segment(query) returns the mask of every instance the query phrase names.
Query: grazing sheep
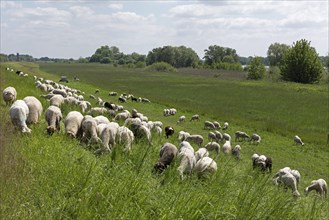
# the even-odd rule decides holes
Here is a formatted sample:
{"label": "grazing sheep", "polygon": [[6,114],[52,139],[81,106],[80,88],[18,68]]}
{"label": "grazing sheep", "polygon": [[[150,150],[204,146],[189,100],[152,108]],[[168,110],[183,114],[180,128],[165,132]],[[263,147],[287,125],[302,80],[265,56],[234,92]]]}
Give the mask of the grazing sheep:
{"label": "grazing sheep", "polygon": [[296,178],[297,184],[298,186],[299,184],[301,179],[301,175],[298,170],[291,170],[290,173]]}
{"label": "grazing sheep", "polygon": [[203,138],[201,135],[190,135],[188,136],[187,136],[185,140],[189,142],[193,142],[199,146],[200,148],[202,144],[204,139]]}
{"label": "grazing sheep", "polygon": [[116,110],[116,105],[113,103],[109,102],[105,101],[107,102],[104,102],[103,106],[106,108],[113,110]]}
{"label": "grazing sheep", "polygon": [[221,127],[219,122],[215,121],[212,123],[214,124],[216,129],[220,129]]}
{"label": "grazing sheep", "polygon": [[64,121],[65,129],[66,134],[71,137],[74,138],[75,138],[82,135],[82,124],[83,116],[80,112],[76,111],[72,111],[68,113]]}
{"label": "grazing sheep", "polygon": [[177,156],[180,161],[180,165],[179,166],[177,169],[179,172],[180,176],[183,180],[184,177],[184,174],[191,174],[194,167],[196,163],[196,159],[194,154],[194,150],[192,146],[186,141],[182,141],[180,145],[179,152],[178,156]]}
{"label": "grazing sheep", "polygon": [[126,102],[126,98],[121,96],[118,98],[118,100],[119,102],[124,103]]}
{"label": "grazing sheep", "polygon": [[22,133],[31,133],[31,129],[28,128],[26,124],[26,121],[28,117],[29,113],[29,109],[26,103],[22,100],[17,100],[11,105],[10,110],[10,115],[12,123],[15,127],[20,129]]}
{"label": "grazing sheep", "polygon": [[177,122],[177,124],[180,124],[185,122],[186,118],[184,115],[182,116],[180,116]]}
{"label": "grazing sheep", "polygon": [[99,93],[100,91],[101,90],[97,89],[95,90],[95,94]]}
{"label": "grazing sheep", "polygon": [[212,158],[208,157],[202,157],[201,159],[197,161],[195,166],[194,169],[194,170],[197,174],[199,178],[204,177],[207,175],[208,175],[217,171],[217,164]]}
{"label": "grazing sheep", "polygon": [[3,90],[3,100],[5,101],[6,105],[9,105],[13,104],[16,99],[17,93],[15,88],[13,87],[8,87]]}
{"label": "grazing sheep", "polygon": [[102,124],[100,123],[109,124],[110,123],[109,119],[104,116],[101,115],[99,116],[94,117],[95,121],[96,121],[97,125]]}
{"label": "grazing sheep", "polygon": [[300,194],[297,189],[297,183],[296,179],[293,174],[289,173],[291,172],[283,171],[285,172],[279,172],[279,175],[277,179],[277,183],[279,184],[283,184],[286,190],[289,188],[291,188],[293,193],[293,196],[298,197],[300,196]]}
{"label": "grazing sheep", "polygon": [[58,89],[54,89],[54,91],[53,89],[51,93],[60,95],[65,98],[67,97],[67,94],[65,90]]}
{"label": "grazing sheep", "polygon": [[87,101],[82,101],[84,100],[80,101],[79,100],[79,104],[80,110],[83,112],[81,113],[85,113],[87,110],[91,110],[91,103]]}
{"label": "grazing sheep", "polygon": [[131,150],[133,141],[134,141],[134,135],[132,131],[128,128],[124,126],[122,126],[118,128],[116,140],[119,145],[125,144],[124,151],[125,152],[127,152]]}
{"label": "grazing sheep", "polygon": [[224,122],[223,129],[224,130],[228,129],[229,126],[228,122]]}
{"label": "grazing sheep", "polygon": [[89,115],[85,115],[82,122],[82,127],[83,135],[81,141],[85,142],[89,145],[93,143],[102,143],[102,140],[98,137],[97,132],[97,123],[95,119],[91,116]]}
{"label": "grazing sheep", "polygon": [[49,106],[45,113],[45,118],[47,122],[48,125],[47,130],[48,134],[51,135],[56,131],[60,132],[60,122],[62,118],[62,114],[60,108],[59,108],[56,106],[50,105],[52,106]]}
{"label": "grazing sheep", "polygon": [[27,105],[29,109],[29,113],[28,117],[26,121],[27,124],[34,124],[38,123],[40,118],[43,111],[43,108],[41,103],[38,99],[33,96],[28,96],[23,99],[23,100]]}
{"label": "grazing sheep", "polygon": [[221,132],[217,131],[214,131],[216,137],[218,141],[218,142],[222,140],[223,140],[223,134],[222,136]]}
{"label": "grazing sheep", "polygon": [[140,126],[139,126],[138,130],[138,134],[141,134],[138,136],[142,136],[146,137],[146,138],[148,142],[148,144],[151,144],[151,133],[150,131],[146,126],[142,125]]}
{"label": "grazing sheep", "polygon": [[245,139],[250,139],[250,137],[247,133],[240,131],[236,131],[235,134],[235,142],[240,141],[245,141]]}
{"label": "grazing sheep", "polygon": [[207,149],[202,147],[203,148],[199,148],[195,153],[195,155],[196,161],[197,161],[204,157],[208,157],[209,155],[209,153]]}
{"label": "grazing sheep", "polygon": [[313,180],[309,186],[305,188],[305,194],[308,195],[308,193],[314,190],[321,196],[327,197],[328,187],[326,181],[323,179],[319,179],[317,180]]}
{"label": "grazing sheep", "polygon": [[259,144],[261,140],[261,137],[257,134],[254,133],[250,138],[250,140],[249,141],[253,143]]}
{"label": "grazing sheep", "polygon": [[215,130],[216,129],[215,125],[211,122],[209,121],[205,121],[204,124],[204,129],[211,129]]}
{"label": "grazing sheep", "polygon": [[191,121],[199,120],[197,121],[201,120],[200,119],[198,114],[194,115],[193,115],[190,120]]}
{"label": "grazing sheep", "polygon": [[209,132],[208,135],[208,140],[210,141],[214,141],[218,142],[218,139],[215,133],[213,132]]}
{"label": "grazing sheep", "polygon": [[242,159],[240,158],[241,152],[241,146],[240,145],[236,145],[232,150],[232,155],[238,160]]}
{"label": "grazing sheep", "polygon": [[304,146],[304,143],[303,142],[299,136],[295,135],[294,137],[294,141],[296,145],[300,144],[300,145]]}
{"label": "grazing sheep", "polygon": [[111,92],[110,91],[109,96],[117,96],[117,92]]}
{"label": "grazing sheep", "polygon": [[117,123],[113,122],[109,123],[104,124],[104,123],[98,125],[97,128],[97,133],[100,138],[102,142],[103,148],[101,148],[95,151],[95,153],[107,152],[111,152],[115,145],[115,141],[116,139],[117,133],[119,126]]}
{"label": "grazing sheep", "polygon": [[178,140],[181,142],[186,140],[187,137],[191,135],[189,133],[184,131],[180,131],[178,136]]}
{"label": "grazing sheep", "polygon": [[222,147],[223,153],[228,154],[230,153],[232,148],[231,149],[231,145],[230,140],[226,140],[226,141],[223,145]]}
{"label": "grazing sheep", "polygon": [[206,144],[205,147],[208,151],[214,151],[218,154],[220,151],[220,145],[216,142],[210,142]]}
{"label": "grazing sheep", "polygon": [[67,96],[69,97],[64,98],[64,102],[69,104],[72,105],[77,105],[79,102],[79,100],[72,96]]}
{"label": "grazing sheep", "polygon": [[150,100],[146,98],[142,98],[141,102],[142,101],[144,103],[150,103],[151,101]]}
{"label": "grazing sheep", "polygon": [[229,134],[225,133],[223,135],[223,140],[230,141],[231,140],[231,136]]}
{"label": "grazing sheep", "polygon": [[91,115],[100,114],[104,115],[104,114],[108,113],[108,110],[104,107],[94,107],[92,108],[91,108],[89,112],[90,112]]}
{"label": "grazing sheep", "polygon": [[155,133],[159,135],[159,137],[162,133],[162,128],[158,126],[154,126],[153,131],[154,129]]}
{"label": "grazing sheep", "polygon": [[170,135],[171,137],[174,133],[174,128],[170,126],[166,126],[165,129],[166,138],[169,138]]}
{"label": "grazing sheep", "polygon": [[43,84],[41,83],[36,85],[38,89],[39,88],[42,92],[47,92],[48,90],[48,88],[46,84]]}
{"label": "grazing sheep", "polygon": [[172,144],[167,142],[168,143],[163,144],[160,150],[160,158],[156,164],[154,166],[154,170],[157,172],[162,173],[170,164],[173,160],[177,154],[177,150],[178,151],[176,146]]}
{"label": "grazing sheep", "polygon": [[153,122],[154,126],[158,126],[162,128],[163,127],[163,123],[160,121],[155,121]]}
{"label": "grazing sheep", "polygon": [[96,99],[97,98],[93,95],[91,93],[89,97],[92,99]]}
{"label": "grazing sheep", "polygon": [[252,159],[253,169],[256,169],[254,168],[259,167],[261,171],[265,172],[266,171],[268,170],[271,174],[272,170],[272,158],[264,155],[253,154]]}
{"label": "grazing sheep", "polygon": [[129,111],[125,111],[121,112],[115,115],[114,120],[117,121],[125,121],[126,119],[131,117],[131,115]]}
{"label": "grazing sheep", "polygon": [[63,105],[64,101],[64,97],[61,95],[57,94],[55,95],[51,98],[50,99],[50,105],[53,106],[60,107],[62,103]]}

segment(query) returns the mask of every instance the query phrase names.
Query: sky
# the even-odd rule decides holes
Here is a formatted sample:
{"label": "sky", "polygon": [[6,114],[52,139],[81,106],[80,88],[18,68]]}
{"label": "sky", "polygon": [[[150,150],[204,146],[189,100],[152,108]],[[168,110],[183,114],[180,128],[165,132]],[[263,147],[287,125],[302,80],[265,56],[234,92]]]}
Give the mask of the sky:
{"label": "sky", "polygon": [[211,44],[236,49],[238,56],[265,56],[270,45],[277,42],[292,46],[294,42],[303,39],[309,40],[320,56],[327,56],[329,51],[328,40],[328,8],[329,0],[287,1],[272,0],[262,1],[258,0],[250,1],[235,0],[189,1],[126,1],[90,0],[20,0],[0,0],[0,21],[0,53],[9,54],[13,53],[28,54],[34,57],[69,58],[89,57],[101,46],[105,45],[118,47],[122,53],[129,54],[135,52],[146,55],[152,49],[169,45],[191,47],[202,59],[205,51]]}

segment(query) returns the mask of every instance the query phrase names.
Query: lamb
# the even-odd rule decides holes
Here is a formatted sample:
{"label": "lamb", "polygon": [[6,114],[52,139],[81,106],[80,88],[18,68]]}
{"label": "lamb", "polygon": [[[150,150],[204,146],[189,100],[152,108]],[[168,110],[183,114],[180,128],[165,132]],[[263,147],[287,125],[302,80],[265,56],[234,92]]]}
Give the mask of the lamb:
{"label": "lamb", "polygon": [[85,142],[89,145],[93,143],[102,143],[101,139],[97,136],[97,123],[95,119],[91,116],[89,115],[85,115],[82,122],[82,127],[83,135],[81,141]]}
{"label": "lamb", "polygon": [[199,115],[197,114],[195,115],[193,115],[190,120],[191,121],[199,120],[197,121],[201,120],[199,119]]}
{"label": "lamb", "polygon": [[295,145],[300,144],[302,146],[304,146],[304,144],[300,137],[296,135],[294,137],[294,142],[297,144]]}
{"label": "lamb", "polygon": [[31,133],[31,129],[28,128],[26,124],[26,121],[28,117],[29,113],[29,109],[26,103],[22,100],[17,100],[11,105],[10,110],[10,115],[12,123],[15,127],[20,129],[22,133]]}
{"label": "lamb", "polygon": [[170,164],[173,160],[177,154],[177,150],[178,151],[176,146],[172,144],[167,142],[168,143],[163,144],[160,150],[160,158],[156,164],[154,166],[154,170],[157,172],[162,173]]}
{"label": "lamb", "polygon": [[210,142],[206,144],[205,147],[208,151],[214,151],[218,154],[220,151],[220,145],[218,143],[214,142]]}
{"label": "lamb", "polygon": [[186,118],[184,115],[182,116],[180,116],[177,122],[177,124],[180,124],[185,122]]}
{"label": "lamb", "polygon": [[231,152],[231,145],[230,140],[226,140],[226,141],[222,147],[223,153],[227,154]]}
{"label": "lamb", "polygon": [[180,160],[180,164],[178,168],[177,169],[182,179],[184,178],[184,174],[191,174],[194,167],[196,163],[196,159],[194,154],[194,150],[192,146],[186,141],[182,141],[184,142],[181,142],[179,151],[178,158]]}
{"label": "lamb", "polygon": [[102,142],[103,148],[98,149],[95,153],[106,152],[111,152],[115,144],[115,140],[117,135],[117,133],[119,126],[117,123],[113,122],[106,124],[103,123],[98,125],[97,128],[97,133],[100,138]]}
{"label": "lamb", "polygon": [[131,150],[133,141],[134,141],[134,135],[132,131],[128,128],[124,126],[122,126],[118,128],[116,140],[119,145],[124,144],[125,144],[124,151],[125,152],[127,152]]}
{"label": "lamb", "polygon": [[278,178],[278,182],[279,184],[283,184],[286,189],[289,188],[291,188],[294,196],[297,197],[301,196],[297,189],[297,182],[295,176],[288,172],[280,172]]}
{"label": "lamb", "polygon": [[235,142],[240,141],[241,141],[241,138],[243,142],[246,138],[249,139],[250,139],[250,137],[247,133],[240,131],[236,131],[235,134]]}
{"label": "lamb", "polygon": [[326,181],[323,179],[319,179],[317,180],[313,180],[309,186],[305,188],[305,194],[308,195],[308,193],[314,190],[321,196],[327,197],[328,188],[327,185]]}
{"label": "lamb", "polygon": [[195,153],[195,155],[196,161],[197,161],[204,157],[208,157],[209,155],[209,153],[207,149],[202,147],[203,148],[199,148]]}
{"label": "lamb", "polygon": [[223,129],[224,130],[228,129],[229,126],[228,122],[224,122]]}
{"label": "lamb", "polygon": [[72,111],[68,113],[64,121],[65,129],[66,134],[71,137],[74,138],[75,138],[78,136],[82,135],[82,124],[83,116],[80,112],[76,111]]}
{"label": "lamb", "polygon": [[49,106],[45,113],[45,118],[47,122],[48,125],[47,130],[48,134],[51,135],[56,131],[60,132],[60,122],[62,118],[62,114],[60,108],[59,108],[56,106],[50,105],[52,106]]}
{"label": "lamb", "polygon": [[174,133],[174,128],[170,126],[166,126],[165,129],[166,138],[169,138],[170,135],[171,137]]}
{"label": "lamb", "polygon": [[208,157],[204,157],[202,158],[196,162],[196,164],[194,168],[194,170],[197,174],[200,179],[200,177],[204,177],[208,174],[209,174],[213,173],[217,171],[217,164],[212,158]]}
{"label": "lamb", "polygon": [[242,159],[240,158],[241,152],[241,146],[240,145],[236,145],[232,150],[232,155],[238,160]]}
{"label": "lamb", "polygon": [[6,105],[12,105],[16,99],[17,93],[15,88],[13,87],[8,87],[3,90],[3,100],[5,101]]}
{"label": "lamb", "polygon": [[53,106],[60,107],[62,103],[63,105],[64,101],[64,97],[61,95],[57,94],[55,95],[51,98],[50,99],[50,105]]}
{"label": "lamb", "polygon": [[202,144],[204,139],[203,138],[201,135],[190,135],[188,136],[187,136],[185,140],[189,142],[193,142],[199,146],[200,148]]}
{"label": "lamb", "polygon": [[178,140],[181,142],[186,140],[187,137],[191,135],[189,133],[184,131],[180,131],[178,136]]}
{"label": "lamb", "polygon": [[204,129],[211,129],[215,130],[216,129],[215,125],[211,122],[209,121],[205,121],[204,124]]}
{"label": "lamb", "polygon": [[272,158],[264,155],[260,155],[254,154],[252,157],[253,169],[256,169],[254,168],[259,167],[261,171],[265,172],[266,171],[268,170],[271,174],[272,170]]}
{"label": "lamb", "polygon": [[250,140],[249,141],[253,143],[259,144],[261,140],[261,137],[257,134],[254,133],[250,138]]}
{"label": "lamb", "polygon": [[23,99],[23,100],[27,105],[29,109],[29,113],[28,117],[26,121],[27,124],[34,124],[38,123],[39,120],[43,111],[43,108],[41,103],[38,99],[33,96],[28,96]]}

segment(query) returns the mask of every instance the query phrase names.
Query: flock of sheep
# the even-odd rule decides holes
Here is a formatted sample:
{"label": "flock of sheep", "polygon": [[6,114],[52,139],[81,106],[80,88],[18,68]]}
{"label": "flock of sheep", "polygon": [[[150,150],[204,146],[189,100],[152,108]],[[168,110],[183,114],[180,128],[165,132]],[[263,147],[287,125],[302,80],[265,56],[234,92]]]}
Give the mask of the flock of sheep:
{"label": "flock of sheep", "polygon": [[[38,123],[43,113],[47,123],[47,132],[50,136],[55,132],[59,132],[63,116],[60,107],[65,104],[79,106],[80,111],[70,111],[64,119],[65,133],[72,138],[76,138],[95,149],[96,154],[111,152],[115,146],[122,146],[124,153],[132,150],[133,143],[138,139],[145,139],[149,145],[152,145],[152,135],[161,135],[163,126],[162,121],[149,121],[148,117],[134,109],[128,111],[122,106],[109,102],[105,102],[100,98],[90,94],[90,98],[97,100],[97,106],[93,107],[90,102],[84,100],[85,93],[61,84],[34,76],[35,85],[43,94],[39,96],[50,101],[45,112],[40,101],[35,96],[28,96],[21,100],[16,100],[17,94],[16,89],[11,86],[3,89],[3,99],[10,108],[9,113],[13,125],[23,133],[32,133],[28,125]],[[221,151],[225,154],[232,154],[236,159],[240,159],[241,145],[236,145],[232,149],[231,136],[224,132],[229,129],[229,125],[226,121],[222,128],[219,122],[204,121],[204,129],[209,130],[208,136],[209,142],[204,144],[204,138],[198,134],[191,134],[185,131],[178,131],[178,139],[180,143],[178,148],[173,144],[168,142],[163,144],[160,149],[160,157],[154,166],[154,172],[162,173],[177,157],[179,161],[178,173],[182,179],[194,172],[201,178],[217,171],[217,162],[211,158],[209,152],[213,151],[217,156]],[[298,171],[286,167],[279,170],[273,177],[273,182],[277,185],[283,185],[286,189],[290,188],[295,196],[301,196],[297,189],[302,176]],[[267,156],[254,154],[251,158],[253,168],[265,172],[272,172],[272,158]],[[323,196],[327,196],[327,184],[324,179],[313,180],[305,190],[306,195],[313,190]],[[235,131],[235,142],[248,141],[255,144],[260,144],[262,138],[257,134],[249,135],[242,131]],[[136,99],[133,95],[120,94],[118,101],[124,103],[129,99],[133,101],[150,102],[147,98]],[[173,116],[178,112],[175,108],[163,110],[163,116]],[[168,138],[176,132],[172,126],[165,126],[165,135]],[[183,124],[186,120],[186,116],[180,116],[176,124]],[[305,145],[297,135],[293,138],[296,144]],[[201,119],[197,114],[191,117],[190,122]],[[193,150],[192,144],[198,146],[198,151]],[[28,76],[28,74],[22,74],[20,70],[18,76]],[[109,96],[117,96],[116,92],[111,92]],[[8,68],[8,72],[14,72]],[[100,92],[96,89],[95,94]],[[220,128],[224,133],[219,132]],[[98,115],[93,117],[94,113]]]}

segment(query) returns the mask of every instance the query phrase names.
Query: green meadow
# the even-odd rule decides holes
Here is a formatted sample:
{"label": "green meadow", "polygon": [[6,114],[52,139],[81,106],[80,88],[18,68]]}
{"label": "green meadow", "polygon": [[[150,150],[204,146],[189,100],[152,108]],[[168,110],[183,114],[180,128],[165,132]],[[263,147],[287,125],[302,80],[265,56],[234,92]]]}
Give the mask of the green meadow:
{"label": "green meadow", "polygon": [[[133,94],[134,96],[148,98],[152,103],[133,103],[129,101],[122,105],[129,110],[135,108],[153,121],[160,120],[165,126],[170,125],[175,128],[175,134],[168,139],[152,134],[152,145],[148,146],[145,140],[137,140],[134,144],[131,153],[125,154],[120,146],[116,146],[111,154],[96,156],[90,148],[77,140],[71,139],[64,134],[64,123],[61,124],[61,132],[49,137],[46,133],[46,123],[43,115],[39,124],[31,126],[32,131],[31,135],[22,135],[14,130],[9,118],[9,108],[1,99],[0,110],[0,219],[326,219],[329,215],[328,198],[321,198],[313,192],[308,196],[304,196],[304,189],[315,179],[322,178],[329,182],[329,147],[327,141],[329,129],[329,113],[328,83],[323,81],[315,85],[307,85],[270,80],[256,81],[246,80],[245,73],[187,69],[180,69],[172,73],[160,73],[150,72],[143,69],[132,69],[99,64],[47,63],[1,63],[1,91],[8,86],[15,86],[18,100],[30,95],[38,97],[46,111],[49,105],[47,101],[39,96],[43,94],[34,85],[33,76],[59,81],[61,75],[67,75],[70,81],[67,85],[85,92],[85,98],[95,106],[96,101],[89,98],[99,88],[99,96],[105,101],[112,101],[118,104],[117,97],[107,96],[110,91]],[[242,158],[239,162],[230,155],[210,153],[217,163],[218,169],[216,173],[205,179],[199,179],[194,174],[181,181],[177,171],[179,164],[177,160],[161,175],[152,174],[153,166],[158,159],[160,146],[166,142],[170,142],[178,146],[177,134],[181,130],[203,135],[206,144],[208,130],[202,129],[205,120],[230,123],[227,131],[232,137],[232,147],[239,143],[242,147]],[[288,166],[301,172],[301,181],[298,187],[301,197],[294,199],[290,190],[286,192],[272,183],[272,178],[277,170]],[[264,174],[252,169],[250,156],[255,153],[264,154],[273,158],[273,174]],[[257,145],[246,142],[234,142],[234,134],[238,129],[249,134],[256,133],[262,137],[261,143]],[[29,74],[29,77],[20,77],[13,73],[4,70],[6,66]],[[177,108],[176,116],[162,116],[163,108]],[[296,146],[293,141],[293,135],[300,135],[306,146]],[[79,109],[73,106],[64,105],[61,107],[64,119],[69,111]],[[201,121],[192,123],[188,120],[193,114],[199,114]],[[185,115],[187,119],[185,123],[179,125],[176,123],[180,115]],[[74,75],[79,78],[80,82],[73,82]]]}

